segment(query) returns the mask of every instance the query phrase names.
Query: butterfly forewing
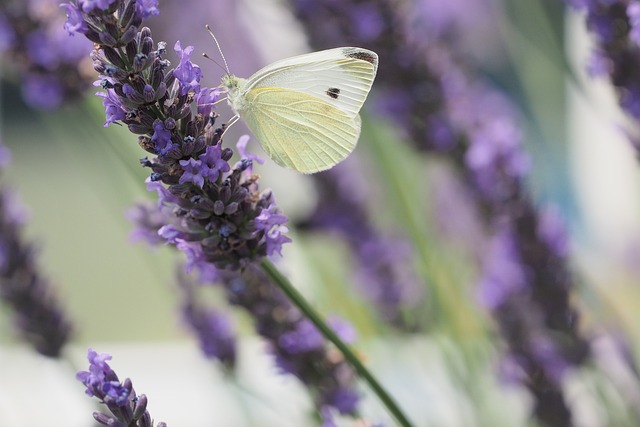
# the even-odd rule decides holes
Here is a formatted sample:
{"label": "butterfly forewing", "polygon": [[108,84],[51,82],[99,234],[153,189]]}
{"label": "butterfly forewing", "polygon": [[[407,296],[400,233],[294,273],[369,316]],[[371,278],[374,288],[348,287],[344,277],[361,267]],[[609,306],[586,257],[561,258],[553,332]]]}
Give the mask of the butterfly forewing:
{"label": "butterfly forewing", "polygon": [[242,117],[251,131],[260,142],[269,156],[280,165],[305,173],[314,173],[331,168],[349,155],[354,149],[360,134],[360,121],[358,116],[352,117],[334,105],[307,93],[280,87],[257,87],[248,91],[245,98],[250,107],[240,113]]}
{"label": "butterfly forewing", "polygon": [[262,69],[249,78],[244,89],[247,93],[254,89],[277,87],[292,90],[310,95],[330,104],[343,111],[351,118],[355,118],[362,106],[369,92],[377,71],[378,57],[374,52],[362,48],[342,47],[298,56],[277,61]]}

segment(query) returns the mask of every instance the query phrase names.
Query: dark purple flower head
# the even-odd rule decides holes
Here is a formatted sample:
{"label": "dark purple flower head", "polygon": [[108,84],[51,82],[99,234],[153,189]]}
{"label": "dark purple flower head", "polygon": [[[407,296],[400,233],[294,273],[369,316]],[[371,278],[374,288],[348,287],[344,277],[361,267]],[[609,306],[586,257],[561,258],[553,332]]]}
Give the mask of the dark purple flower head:
{"label": "dark purple flower head", "polygon": [[202,77],[202,73],[199,66],[192,63],[190,60],[191,55],[194,49],[193,46],[188,46],[183,49],[179,41],[175,44],[174,49],[180,58],[180,64],[174,69],[173,73],[176,78],[181,84],[181,94],[184,95],[191,91],[197,94],[200,90],[200,81]]}

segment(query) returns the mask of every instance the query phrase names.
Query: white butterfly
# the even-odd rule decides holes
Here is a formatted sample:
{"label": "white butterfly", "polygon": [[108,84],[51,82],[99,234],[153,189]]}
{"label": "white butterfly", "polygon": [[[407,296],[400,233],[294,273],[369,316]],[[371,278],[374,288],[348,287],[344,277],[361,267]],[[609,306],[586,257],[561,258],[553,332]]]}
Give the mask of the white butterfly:
{"label": "white butterfly", "polygon": [[263,68],[246,80],[227,73],[222,79],[222,87],[226,90],[228,102],[236,114],[229,122],[229,126],[241,117],[267,153],[277,164],[304,173],[313,173],[329,169],[343,160],[354,150],[360,134],[361,122],[358,114],[370,90],[377,71],[378,55],[370,50],[353,47],[341,47],[293,57],[277,61]]}

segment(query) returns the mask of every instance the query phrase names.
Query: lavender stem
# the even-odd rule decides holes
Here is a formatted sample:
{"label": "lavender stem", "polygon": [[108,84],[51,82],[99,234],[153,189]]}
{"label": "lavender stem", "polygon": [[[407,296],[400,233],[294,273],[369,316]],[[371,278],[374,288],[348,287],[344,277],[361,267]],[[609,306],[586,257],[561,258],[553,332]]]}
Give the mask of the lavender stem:
{"label": "lavender stem", "polygon": [[270,262],[265,259],[260,264],[261,268],[298,309],[312,322],[325,338],[334,344],[343,354],[356,371],[369,385],[374,392],[402,427],[411,427],[413,426],[394,400],[385,389],[378,381],[360,361],[356,355],[345,342],[341,340],[338,336],[327,324],[317,312],[295,288],[283,274]]}

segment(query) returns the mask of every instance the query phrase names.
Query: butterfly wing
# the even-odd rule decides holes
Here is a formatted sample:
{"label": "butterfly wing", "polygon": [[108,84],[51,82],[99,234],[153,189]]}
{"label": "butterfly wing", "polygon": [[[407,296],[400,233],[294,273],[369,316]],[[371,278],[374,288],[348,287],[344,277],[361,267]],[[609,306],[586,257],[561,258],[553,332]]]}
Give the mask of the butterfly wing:
{"label": "butterfly wing", "polygon": [[244,87],[245,95],[251,90],[265,88],[284,88],[310,95],[328,103],[343,111],[348,117],[355,118],[364,103],[372,85],[377,71],[378,57],[376,53],[366,49],[351,47],[341,47],[293,57],[274,62],[260,70],[248,79]]}
{"label": "butterfly wing", "polygon": [[344,111],[331,103],[304,92],[296,91],[289,88],[271,87],[251,89],[245,96],[247,104],[251,106],[239,114],[270,157],[281,166],[288,167],[303,173],[313,173],[329,169],[347,157],[354,149],[360,134],[361,123],[358,115],[351,117]]}

